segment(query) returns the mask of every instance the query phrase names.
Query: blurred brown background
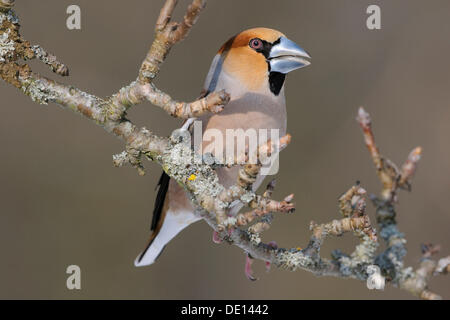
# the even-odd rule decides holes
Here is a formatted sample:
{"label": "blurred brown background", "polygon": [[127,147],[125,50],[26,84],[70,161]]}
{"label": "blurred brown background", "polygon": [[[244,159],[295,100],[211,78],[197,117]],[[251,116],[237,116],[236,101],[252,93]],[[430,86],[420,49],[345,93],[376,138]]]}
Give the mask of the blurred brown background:
{"label": "blurred brown background", "polygon": [[[280,197],[292,192],[296,194],[297,212],[293,215],[278,216],[264,239],[277,241],[281,247],[306,246],[309,236],[309,220],[325,222],[338,217],[336,198],[358,179],[369,192],[378,192],[380,186],[354,117],[360,105],[364,105],[373,117],[377,141],[383,153],[400,164],[414,146],[423,145],[424,156],[415,179],[412,193],[401,192],[398,209],[400,229],[407,234],[409,252],[405,262],[417,266],[422,242],[441,243],[444,255],[450,253],[450,210],[448,206],[450,175],[450,40],[450,2],[446,0],[360,1],[306,1],[211,1],[187,40],[176,46],[167,60],[157,81],[158,86],[177,99],[192,100],[198,95],[213,56],[222,43],[234,34],[249,27],[264,26],[279,29],[311,53],[313,65],[288,75],[286,91],[289,117],[288,128],[294,141],[282,154],[276,195]],[[148,174],[142,178],[130,167],[118,169],[112,166],[112,155],[123,150],[123,143],[86,120],[54,105],[38,106],[14,88],[0,82],[0,182],[0,248],[2,255],[0,266],[0,298],[111,298],[188,299],[207,298],[230,299],[349,299],[412,298],[409,294],[389,286],[384,292],[369,291],[363,282],[330,278],[317,278],[309,273],[274,270],[266,274],[261,261],[254,264],[259,281],[251,282],[244,277],[244,253],[236,247],[213,244],[209,227],[203,221],[191,226],[170,243],[155,265],[137,269],[132,262],[147,241],[155,193],[154,189],[161,168],[147,162]],[[58,79],[101,96],[107,96],[133,80],[152,40],[154,23],[163,1],[51,1],[17,1],[16,8],[25,38],[46,48],[69,66],[71,74],[68,79]],[[163,111],[148,104],[133,108],[130,118],[164,136],[181,123],[167,116]],[[382,10],[382,30],[370,32],[366,27],[366,9],[369,4],[379,4]],[[66,9],[69,4],[79,4],[82,11],[82,31],[71,31],[66,28]],[[82,291],[66,289],[66,266],[78,264],[82,271]],[[328,240],[323,250],[325,257],[334,247],[350,251],[357,242],[350,234],[341,238]],[[435,278],[430,289],[450,299],[450,278]],[[58,77],[38,62],[31,62],[33,69],[54,78]],[[181,15],[188,2],[180,1],[177,18]]]}

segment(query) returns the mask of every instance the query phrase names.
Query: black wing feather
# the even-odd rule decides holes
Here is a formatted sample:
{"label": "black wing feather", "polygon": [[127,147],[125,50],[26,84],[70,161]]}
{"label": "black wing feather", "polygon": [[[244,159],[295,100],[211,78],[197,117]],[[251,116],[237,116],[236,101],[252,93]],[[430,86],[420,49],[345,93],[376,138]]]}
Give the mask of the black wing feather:
{"label": "black wing feather", "polygon": [[151,230],[155,230],[159,221],[161,216],[164,203],[168,189],[169,185],[170,177],[164,172],[163,172],[159,180],[158,185],[159,186],[156,198],[155,203],[151,225]]}

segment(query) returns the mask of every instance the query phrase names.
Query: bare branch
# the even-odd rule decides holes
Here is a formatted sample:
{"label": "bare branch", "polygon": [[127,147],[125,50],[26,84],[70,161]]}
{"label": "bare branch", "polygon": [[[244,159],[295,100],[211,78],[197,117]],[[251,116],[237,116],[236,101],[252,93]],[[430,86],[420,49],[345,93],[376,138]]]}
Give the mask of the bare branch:
{"label": "bare branch", "polygon": [[213,92],[206,96],[190,103],[175,101],[167,94],[159,90],[152,83],[146,83],[142,84],[136,81],[132,83],[128,86],[123,88],[117,93],[110,98],[110,103],[114,105],[122,105],[127,109],[137,104],[147,101],[163,109],[169,114],[174,117],[185,119],[193,117],[197,117],[207,112],[217,113],[222,111],[224,106],[229,102],[229,95],[224,91]]}
{"label": "bare branch", "polygon": [[382,194],[383,199],[390,200],[394,199],[395,195],[394,191],[397,186],[397,182],[399,175],[399,171],[395,164],[388,160],[383,158],[379,151],[377,146],[376,146],[374,137],[371,126],[371,119],[369,114],[361,107],[358,112],[357,120],[362,128],[366,145],[371,155],[373,161],[375,165],[379,178],[383,185]]}
{"label": "bare branch", "polygon": [[167,0],[163,6],[161,10],[155,26],[155,31],[158,32],[164,30],[164,29],[170,21],[172,16],[173,12],[174,11],[178,1],[176,0]]}
{"label": "bare branch", "polygon": [[69,75],[69,71],[68,67],[64,64],[58,61],[56,57],[53,55],[47,52],[41,47],[38,45],[34,45],[36,46],[32,46],[32,50],[33,50],[37,58],[43,62],[44,63],[50,66],[51,70],[57,74],[63,76],[67,76]]}
{"label": "bare branch", "polygon": [[409,190],[411,189],[410,180],[413,176],[415,172],[422,153],[422,149],[421,147],[417,147],[413,150],[412,150],[407,159],[403,165],[401,170],[401,174],[398,183],[400,187],[403,187]]}
{"label": "bare branch", "polygon": [[390,161],[381,156],[375,143],[374,137],[371,128],[371,123],[369,114],[365,112],[363,108],[360,108],[357,119],[364,133],[365,141],[377,169],[378,176],[383,184],[383,187],[380,198],[373,196],[371,197],[376,208],[377,221],[381,229],[380,233],[385,241],[387,246],[386,250],[378,255],[374,262],[382,269],[383,274],[395,285],[410,292],[415,295],[423,299],[441,299],[441,297],[428,290],[428,281],[436,272],[436,261],[432,260],[431,256],[439,251],[439,247],[430,245],[423,245],[423,258],[418,269],[414,271],[410,268],[405,268],[403,261],[406,254],[405,240],[405,235],[398,230],[396,219],[396,213],[394,205],[398,188],[405,188],[410,190],[411,186],[410,181],[415,172],[422,153],[422,147],[417,147],[411,152],[402,167],[401,171]]}
{"label": "bare branch", "polygon": [[[169,176],[185,188],[200,215],[215,231],[214,242],[226,242],[242,248],[247,254],[247,275],[253,279],[251,268],[254,259],[260,259],[271,265],[290,270],[304,269],[319,276],[332,276],[366,281],[370,274],[368,270],[375,265],[380,268],[384,277],[392,284],[424,299],[436,299],[441,297],[429,291],[427,283],[433,275],[449,273],[450,257],[444,258],[437,262],[431,258],[437,248],[427,245],[418,269],[404,268],[403,260],[406,254],[405,237],[397,228],[395,202],[399,187],[410,189],[411,180],[422,152],[420,147],[413,150],[400,171],[394,163],[383,157],[375,143],[369,114],[360,108],[357,119],[363,131],[365,141],[382,185],[381,195],[371,197],[376,209],[376,216],[381,238],[386,242],[386,249],[377,255],[378,243],[376,230],[372,225],[366,212],[365,190],[357,183],[339,198],[339,211],[343,218],[322,224],[311,223],[312,234],[305,250],[298,247],[287,249],[277,247],[273,242],[263,243],[260,235],[270,227],[276,212],[287,213],[294,212],[293,195],[289,195],[282,202],[271,199],[275,182],[270,183],[262,196],[252,189],[262,166],[261,157],[276,154],[290,143],[290,134],[277,141],[269,141],[257,150],[257,163],[244,163],[241,168],[235,185],[227,189],[220,184],[214,168],[203,162],[202,158],[182,136],[174,134],[170,137],[159,137],[145,128],[139,128],[126,118],[126,112],[134,105],[147,101],[163,109],[171,115],[180,118],[196,117],[206,112],[220,112],[230,97],[223,91],[215,92],[190,103],[176,101],[155,87],[153,82],[171,48],[186,37],[205,6],[206,0],[193,0],[181,22],[172,22],[172,15],[178,1],[167,0],[161,11],[155,27],[155,38],[141,66],[137,79],[108,98],[101,98],[78,89],[72,86],[59,83],[35,73],[23,61],[35,58],[50,66],[55,73],[68,76],[68,68],[38,45],[33,46],[19,34],[19,20],[11,9],[14,0],[0,0],[0,77],[26,94],[34,101],[41,104],[54,103],[71,110],[92,121],[124,141],[126,150],[112,158],[115,166],[131,165],[144,175],[143,158],[158,162]],[[339,236],[346,232],[353,232],[360,242],[349,255],[335,249],[330,259],[322,258],[319,253],[324,240],[329,236]],[[237,199],[247,208],[247,212],[231,216],[230,210]],[[243,158],[248,161],[248,152]]]}
{"label": "bare branch", "polygon": [[370,224],[370,222],[367,216],[362,216],[360,217],[349,218],[345,218],[338,220],[334,220],[330,223],[318,225],[312,222],[310,228],[313,232],[314,237],[318,239],[323,240],[327,235],[340,236],[347,232],[355,231],[359,230],[365,233],[374,241],[376,241],[376,236]]}
{"label": "bare branch", "polygon": [[221,112],[226,104],[229,102],[229,95],[224,90],[212,93],[203,98],[190,103],[180,102],[172,100],[168,95],[155,88],[144,93],[145,98],[153,104],[160,107],[172,116],[179,118],[185,119],[193,117],[197,117],[207,112],[216,113]]}
{"label": "bare branch", "polygon": [[[359,186],[359,182],[354,186],[352,187],[345,193],[339,198],[339,208],[342,216],[346,217],[350,217],[355,211],[355,206],[366,193],[366,190]],[[364,211],[366,207],[357,209],[360,211]],[[362,215],[362,213],[358,213],[358,217]]]}
{"label": "bare branch", "polygon": [[206,4],[206,0],[194,0],[188,8],[182,23],[171,22],[172,14],[177,3],[175,0],[167,0],[160,13],[160,15],[157,21],[155,38],[149,51],[141,66],[139,73],[139,82],[150,82],[155,78],[159,71],[160,67],[173,45],[182,40],[186,37],[190,29],[196,22],[200,13],[204,8]]}

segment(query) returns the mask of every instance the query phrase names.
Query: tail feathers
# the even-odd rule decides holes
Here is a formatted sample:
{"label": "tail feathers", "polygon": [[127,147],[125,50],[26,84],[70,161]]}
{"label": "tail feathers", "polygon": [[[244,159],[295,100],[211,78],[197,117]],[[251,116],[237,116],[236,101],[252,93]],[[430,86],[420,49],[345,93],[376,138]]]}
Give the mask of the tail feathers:
{"label": "tail feathers", "polygon": [[136,267],[146,266],[149,265],[153,264],[160,255],[164,249],[166,244],[160,243],[160,241],[155,241],[157,237],[153,238],[153,234],[150,240],[149,243],[143,252],[139,254],[134,263]]}
{"label": "tail feathers", "polygon": [[164,219],[162,227],[158,230],[155,230],[151,236],[148,244],[146,248],[136,259],[134,263],[136,267],[146,266],[153,264],[162,252],[167,243],[186,227],[191,224],[199,220],[200,218],[196,216],[191,212],[179,212],[176,216],[168,212]]}

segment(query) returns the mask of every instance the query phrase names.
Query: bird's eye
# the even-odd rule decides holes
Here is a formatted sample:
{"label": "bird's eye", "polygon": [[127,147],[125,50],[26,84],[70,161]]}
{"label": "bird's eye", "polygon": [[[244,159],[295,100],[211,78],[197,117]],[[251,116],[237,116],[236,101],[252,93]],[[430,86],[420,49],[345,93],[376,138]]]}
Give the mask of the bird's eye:
{"label": "bird's eye", "polygon": [[250,39],[249,46],[252,48],[256,50],[261,49],[263,45],[262,40],[257,38],[255,38],[251,40]]}

